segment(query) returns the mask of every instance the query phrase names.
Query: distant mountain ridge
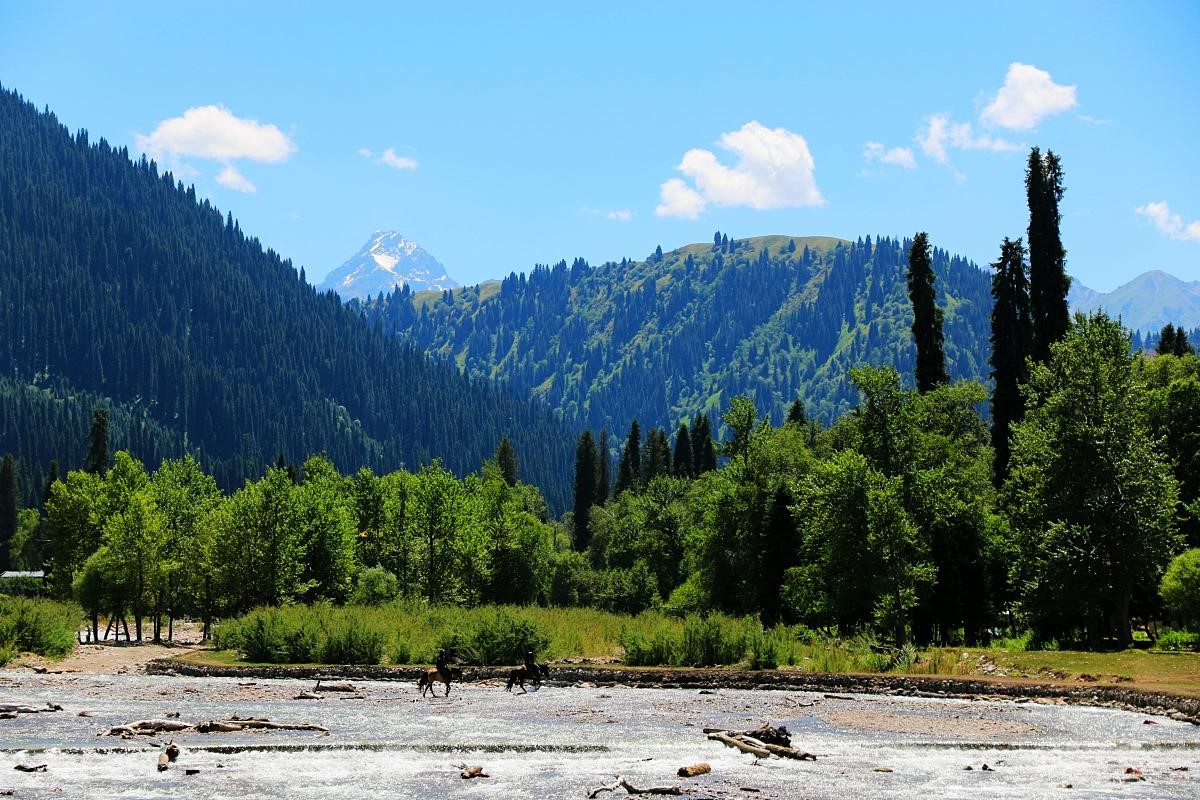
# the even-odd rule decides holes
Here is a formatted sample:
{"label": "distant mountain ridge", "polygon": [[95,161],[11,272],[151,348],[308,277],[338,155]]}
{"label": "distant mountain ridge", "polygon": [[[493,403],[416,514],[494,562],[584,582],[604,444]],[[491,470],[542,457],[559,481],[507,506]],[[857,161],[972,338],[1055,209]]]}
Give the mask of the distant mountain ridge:
{"label": "distant mountain ridge", "polygon": [[[453,362],[471,375],[503,381],[563,411],[566,420],[623,434],[634,417],[644,426],[673,426],[701,411],[717,420],[736,394],[752,394],[760,411],[779,422],[794,399],[802,398],[810,415],[829,421],[858,403],[847,368],[865,364],[893,364],[909,380],[915,356],[905,275],[910,241],[888,238],[843,239],[775,235],[688,245],[638,261],[609,262],[595,267],[579,258],[455,291],[449,295],[398,290],[383,299],[351,304],[373,321],[427,352]],[[954,378],[988,379],[990,275],[967,260],[935,248],[933,259],[940,304],[944,307],[948,368]]]}
{"label": "distant mountain ridge", "polygon": [[1073,280],[1068,299],[1072,311],[1089,312],[1102,308],[1112,317],[1120,317],[1124,325],[1132,330],[1157,333],[1167,322],[1186,329],[1200,328],[1200,281],[1185,281],[1161,270],[1150,270],[1136,277],[1127,283],[1108,293],[1097,292]]}
{"label": "distant mountain ridge", "polygon": [[418,244],[395,231],[375,231],[359,251],[339,267],[330,272],[317,288],[322,291],[333,290],[345,299],[366,299],[382,293],[387,294],[406,284],[412,291],[433,290],[440,291],[459,287],[458,283],[449,276],[442,264]]}

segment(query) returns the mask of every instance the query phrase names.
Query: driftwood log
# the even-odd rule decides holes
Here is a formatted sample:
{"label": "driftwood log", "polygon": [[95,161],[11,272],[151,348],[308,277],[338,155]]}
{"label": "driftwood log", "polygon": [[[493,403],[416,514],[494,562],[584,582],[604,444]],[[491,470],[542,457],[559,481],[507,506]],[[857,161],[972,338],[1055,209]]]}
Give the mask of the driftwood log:
{"label": "driftwood log", "polygon": [[710,740],[719,741],[728,746],[753,755],[759,758],[777,757],[808,761],[816,761],[816,755],[792,748],[790,735],[784,726],[774,727],[764,724],[758,728],[740,732],[714,728],[703,728]]}
{"label": "driftwood log", "polygon": [[587,798],[594,798],[603,792],[614,791],[618,788],[623,788],[630,795],[652,794],[663,795],[672,795],[676,796],[684,794],[684,790],[677,786],[637,788],[628,782],[624,776],[617,776],[616,781],[611,784],[603,785],[588,792]]}
{"label": "driftwood log", "polygon": [[247,730],[291,730],[329,733],[329,729],[320,725],[305,723],[294,724],[274,722],[262,717],[242,718],[235,716],[227,720],[212,720],[197,724],[175,719],[156,719],[135,721],[125,725],[115,726],[100,735],[131,737],[142,735],[155,735],[160,733],[193,730],[199,733],[229,733]]}
{"label": "driftwood log", "polygon": [[33,766],[22,764],[16,764],[13,769],[23,772],[31,773],[36,772],[48,772],[48,764],[33,765]]}
{"label": "driftwood log", "polygon": [[708,763],[703,762],[679,768],[677,772],[679,777],[696,777],[700,775],[709,774],[711,771],[711,767]]}
{"label": "driftwood log", "polygon": [[488,773],[484,772],[483,767],[479,765],[475,765],[469,766],[464,764],[454,765],[461,770],[460,775],[462,779],[485,778],[491,777]]}

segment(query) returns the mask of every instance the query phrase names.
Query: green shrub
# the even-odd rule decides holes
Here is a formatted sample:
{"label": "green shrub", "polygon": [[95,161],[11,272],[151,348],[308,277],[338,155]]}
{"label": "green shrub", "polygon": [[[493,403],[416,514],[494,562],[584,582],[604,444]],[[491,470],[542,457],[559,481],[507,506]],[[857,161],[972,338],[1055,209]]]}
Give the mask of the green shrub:
{"label": "green shrub", "polygon": [[520,618],[505,610],[499,609],[489,618],[472,617],[463,629],[447,632],[440,641],[440,645],[450,656],[472,664],[495,665],[522,663],[527,652],[533,651],[536,656],[547,647],[549,640],[540,633],[532,621]]}
{"label": "green shrub", "polygon": [[1161,632],[1159,636],[1157,645],[1158,649],[1170,651],[1200,650],[1200,634],[1167,629]]}
{"label": "green shrub", "polygon": [[368,606],[380,606],[395,600],[399,592],[399,583],[396,576],[382,567],[373,567],[364,570],[359,576],[357,585],[353,594],[350,599],[350,604]]}
{"label": "green shrub", "polygon": [[376,664],[380,662],[383,655],[386,639],[385,633],[367,621],[363,621],[350,616],[344,623],[331,629],[328,633],[320,650],[319,661],[323,663],[344,664]]}
{"label": "green shrub", "polygon": [[1160,593],[1167,611],[1173,620],[1192,630],[1200,630],[1200,548],[1194,548],[1184,552],[1172,560],[1160,583]]}
{"label": "green shrub", "polygon": [[22,597],[0,597],[0,650],[9,653],[0,663],[6,663],[15,653],[30,652],[50,658],[59,658],[72,652],[76,643],[76,635],[82,616],[82,609],[75,604]]}

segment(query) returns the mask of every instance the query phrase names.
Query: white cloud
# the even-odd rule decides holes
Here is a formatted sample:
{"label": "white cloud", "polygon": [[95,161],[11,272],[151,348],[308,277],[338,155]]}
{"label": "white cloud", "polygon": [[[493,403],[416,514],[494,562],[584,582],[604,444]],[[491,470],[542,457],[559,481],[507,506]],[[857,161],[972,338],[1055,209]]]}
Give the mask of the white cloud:
{"label": "white cloud", "polygon": [[627,222],[631,220],[633,215],[631,210],[627,209],[608,210],[605,215],[607,219],[619,221],[623,222]]}
{"label": "white cloud", "polygon": [[409,157],[397,155],[394,148],[387,148],[377,157],[370,149],[363,147],[357,151],[360,156],[374,161],[374,163],[384,165],[395,169],[404,170],[414,170],[418,168],[418,161]]}
{"label": "white cloud", "polygon": [[253,193],[257,191],[257,187],[253,184],[234,167],[227,164],[219,174],[216,179],[218,183],[225,187],[239,192],[248,193]]}
{"label": "white cloud", "polygon": [[1180,214],[1172,214],[1166,201],[1148,203],[1135,209],[1135,213],[1146,217],[1152,221],[1160,232],[1174,239],[1181,240],[1200,241],[1200,220],[1196,220],[1185,225]]}
{"label": "white cloud", "polygon": [[677,169],[693,181],[694,187],[677,178],[669,179],[660,186],[661,203],[654,212],[660,216],[681,216],[695,219],[709,203],[720,206],[746,206],[757,209],[821,205],[825,203],[813,177],[814,161],[803,136],[781,128],[769,129],[755,121],[750,121],[739,130],[722,134],[719,143],[723,149],[738,156],[738,162],[733,168],[720,163],[713,152],[703,149],[692,149],[685,154]]}
{"label": "white cloud", "polygon": [[379,158],[378,163],[397,169],[415,170],[419,163],[414,159],[396,154],[393,148],[387,148]]}
{"label": "white cloud", "polygon": [[981,113],[980,120],[984,123],[1020,131],[1032,129],[1044,118],[1073,108],[1077,105],[1076,86],[1059,85],[1054,83],[1049,72],[1014,61],[1010,66],[1003,86]]}
{"label": "white cloud", "polygon": [[867,142],[863,154],[865,160],[869,162],[876,161],[901,167],[910,170],[917,168],[916,162],[912,150],[908,148],[894,147],[889,149],[879,142]]}
{"label": "white cloud", "polygon": [[667,216],[697,219],[704,208],[706,203],[702,196],[680,179],[672,178],[660,185],[660,203],[655,210],[656,216]]}
{"label": "white cloud", "polygon": [[269,163],[283,162],[297,149],[294,143],[273,124],[263,125],[254,120],[238,118],[221,104],[190,108],[181,116],[162,121],[149,136],[136,136],[138,148],[154,156],[189,156],[227,162],[234,159],[246,159]]}
{"label": "white cloud", "polygon": [[917,135],[917,141],[924,153],[941,164],[948,164],[949,156],[948,149],[969,150],[985,150],[995,152],[1008,152],[1021,150],[1021,145],[996,137],[975,133],[970,122],[957,123],[952,121],[948,113],[938,113],[929,117],[925,129]]}

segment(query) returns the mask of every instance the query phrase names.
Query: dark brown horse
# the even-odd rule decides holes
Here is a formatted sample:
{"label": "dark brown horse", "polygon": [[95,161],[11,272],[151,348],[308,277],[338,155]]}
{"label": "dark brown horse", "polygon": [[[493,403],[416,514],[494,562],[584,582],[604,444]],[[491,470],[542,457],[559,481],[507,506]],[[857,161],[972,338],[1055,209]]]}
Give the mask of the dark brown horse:
{"label": "dark brown horse", "polygon": [[449,694],[451,681],[461,681],[461,669],[449,666],[441,668],[435,667],[428,668],[419,678],[417,684],[423,698],[427,691],[436,696],[435,682],[442,682],[445,686],[445,697]]}
{"label": "dark brown horse", "polygon": [[548,664],[544,663],[540,665],[534,664],[531,669],[527,664],[510,670],[506,690],[511,692],[514,685],[519,685],[522,691],[526,693],[525,681],[529,680],[535,689],[540,688],[543,677],[548,675],[550,671]]}

